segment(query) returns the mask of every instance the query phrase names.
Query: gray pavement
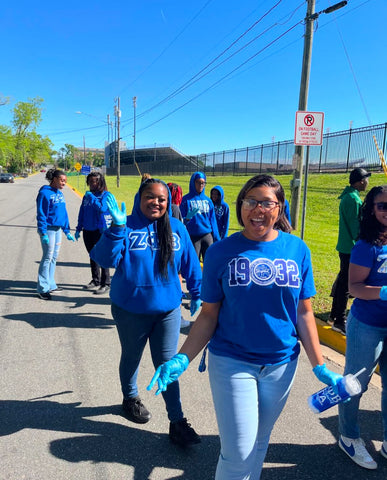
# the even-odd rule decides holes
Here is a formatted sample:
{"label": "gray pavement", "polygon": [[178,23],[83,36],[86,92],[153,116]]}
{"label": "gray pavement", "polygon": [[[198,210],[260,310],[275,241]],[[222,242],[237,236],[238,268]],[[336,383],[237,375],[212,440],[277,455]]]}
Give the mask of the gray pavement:
{"label": "gray pavement", "polygon": [[[154,371],[147,348],[138,374],[141,397],[154,416],[148,424],[138,425],[128,421],[120,415],[121,396],[118,375],[119,343],[111,316],[108,295],[97,296],[83,290],[82,286],[90,281],[88,256],[82,241],[74,244],[63,238],[56,274],[57,283],[66,289],[48,302],[36,297],[36,277],[41,254],[40,241],[36,232],[35,200],[39,187],[46,183],[43,173],[24,179],[17,179],[15,184],[0,184],[0,241],[1,263],[0,288],[0,358],[1,364],[0,387],[0,480],[62,480],[66,479],[93,480],[159,480],[172,479],[213,480],[219,448],[219,441],[207,373],[197,373],[198,359],[193,362],[180,381],[185,414],[202,438],[201,444],[187,452],[177,448],[168,442],[168,422],[162,399],[144,390]],[[387,479],[387,461],[376,452],[374,456],[380,465],[377,471],[368,471],[354,465],[336,446],[337,430],[337,407],[317,416],[307,408],[307,396],[323,387],[314,377],[306,358],[302,353],[296,381],[287,405],[274,429],[261,480],[282,479]],[[362,402],[361,419],[363,435],[371,451],[379,451],[382,439],[380,408],[380,382],[372,383]],[[68,186],[64,191],[73,231],[81,199]],[[323,348],[329,367],[342,373],[343,357],[329,348]],[[182,313],[188,319],[190,314],[183,304]]]}

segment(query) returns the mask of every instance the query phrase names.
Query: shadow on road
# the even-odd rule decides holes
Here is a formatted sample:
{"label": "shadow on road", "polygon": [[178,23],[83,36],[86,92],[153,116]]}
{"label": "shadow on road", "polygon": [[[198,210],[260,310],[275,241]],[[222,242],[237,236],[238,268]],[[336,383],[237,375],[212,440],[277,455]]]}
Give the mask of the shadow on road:
{"label": "shadow on road", "polygon": [[[7,400],[0,401],[0,436],[10,435],[25,429],[34,429],[77,433],[75,437],[55,440],[50,443],[50,453],[56,457],[69,462],[118,463],[134,467],[133,480],[147,480],[155,467],[181,470],[183,474],[169,478],[192,480],[213,480],[219,449],[219,441],[217,436],[202,436],[202,443],[190,449],[184,450],[170,444],[167,433],[161,434],[147,430],[136,428],[135,424],[128,422],[124,425],[110,421],[86,418],[106,415],[121,416],[121,405],[98,407],[81,407],[81,402],[65,403],[38,399],[25,401]],[[60,392],[59,395],[72,392]]]}

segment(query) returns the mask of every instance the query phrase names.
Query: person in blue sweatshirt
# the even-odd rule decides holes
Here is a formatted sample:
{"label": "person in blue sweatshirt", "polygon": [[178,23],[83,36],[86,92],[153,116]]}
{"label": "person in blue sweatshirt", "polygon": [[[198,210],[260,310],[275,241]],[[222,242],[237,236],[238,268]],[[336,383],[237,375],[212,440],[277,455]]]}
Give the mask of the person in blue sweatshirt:
{"label": "person in blue sweatshirt", "polygon": [[[110,226],[111,220],[111,216],[106,205],[107,187],[104,175],[99,172],[93,171],[86,177],[86,183],[89,187],[89,191],[84,195],[78,216],[78,222],[75,234],[75,238],[78,242],[82,230],[84,243],[86,248],[89,253],[101,236],[102,232]],[[94,294],[102,294],[106,292],[110,289],[110,274],[109,269],[102,268],[90,257],[90,263],[92,279],[84,288],[94,292]]]}
{"label": "person in blue sweatshirt", "polygon": [[188,231],[198,257],[204,261],[206,251],[212,243],[220,240],[213,202],[204,193],[206,182],[206,177],[204,173],[200,172],[194,172],[191,177],[189,187],[189,193],[183,196],[182,202],[180,208],[183,219]]}
{"label": "person in blue sweatshirt", "polygon": [[70,232],[69,220],[64,197],[62,191],[67,183],[67,175],[62,171],[54,168],[47,171],[46,179],[51,183],[40,188],[36,199],[37,211],[37,227],[40,238],[43,253],[38,272],[37,290],[39,298],[46,300],[51,300],[51,292],[64,290],[56,285],[55,277],[56,262],[59,252],[61,243],[62,231],[66,234],[68,240],[76,241]]}
{"label": "person in blue sweatshirt", "polygon": [[216,218],[220,239],[226,238],[228,235],[229,223],[230,215],[229,206],[224,200],[224,189],[220,186],[216,186],[211,189],[211,199],[214,205]]}
{"label": "person in blue sweatshirt", "polygon": [[[181,286],[178,273],[181,272],[187,283],[187,287],[191,295],[191,316],[200,308],[201,267],[186,229],[183,223],[171,216],[171,195],[167,186],[162,180],[151,178],[142,183],[135,197],[132,215],[126,216],[125,203],[119,208],[113,195],[109,192],[106,201],[112,217],[112,223],[109,229],[104,231],[99,241],[90,252],[91,257],[104,268],[116,268],[111,284],[110,295],[112,303],[112,314],[116,324],[121,345],[121,357],[119,369],[123,400],[122,406],[126,417],[136,423],[147,423],[152,415],[142,402],[138,394],[137,379],[139,365],[145,345],[149,341],[152,358],[155,367],[172,358],[177,350],[180,328]],[[163,394],[170,423],[169,436],[171,441],[183,447],[201,442],[200,438],[184,416],[182,409],[178,382],[174,382]]]}

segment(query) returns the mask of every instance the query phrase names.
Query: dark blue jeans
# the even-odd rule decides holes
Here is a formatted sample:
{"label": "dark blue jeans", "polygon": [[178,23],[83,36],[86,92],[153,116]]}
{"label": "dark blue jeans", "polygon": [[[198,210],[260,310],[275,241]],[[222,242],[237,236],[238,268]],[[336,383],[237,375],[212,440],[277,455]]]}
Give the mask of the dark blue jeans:
{"label": "dark blue jeans", "polygon": [[[122,392],[125,399],[138,396],[137,379],[139,364],[148,338],[153,364],[155,369],[161,364],[169,360],[176,354],[177,350],[180,328],[180,306],[172,311],[160,314],[139,314],[131,313],[112,303],[111,311],[116,324],[121,346],[121,357],[119,370]],[[169,385],[166,391],[162,393],[165,402],[169,420],[175,422],[183,418],[180,396],[179,383],[175,381]]]}

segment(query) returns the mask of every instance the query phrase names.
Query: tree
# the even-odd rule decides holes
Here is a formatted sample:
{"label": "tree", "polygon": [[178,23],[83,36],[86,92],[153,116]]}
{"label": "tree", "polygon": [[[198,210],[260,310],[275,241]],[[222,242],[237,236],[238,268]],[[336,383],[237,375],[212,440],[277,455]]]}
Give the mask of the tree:
{"label": "tree", "polygon": [[34,131],[41,122],[42,116],[42,109],[41,104],[43,103],[43,99],[39,97],[31,98],[30,97],[29,102],[18,102],[12,110],[13,114],[13,118],[12,123],[16,130],[16,136],[24,136],[29,129]]}
{"label": "tree", "polygon": [[0,166],[5,167],[8,169],[10,164],[11,164],[12,160],[15,155],[15,140],[11,128],[6,126],[0,125]]}

